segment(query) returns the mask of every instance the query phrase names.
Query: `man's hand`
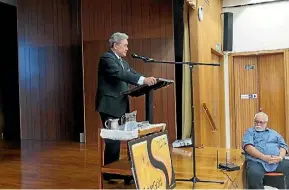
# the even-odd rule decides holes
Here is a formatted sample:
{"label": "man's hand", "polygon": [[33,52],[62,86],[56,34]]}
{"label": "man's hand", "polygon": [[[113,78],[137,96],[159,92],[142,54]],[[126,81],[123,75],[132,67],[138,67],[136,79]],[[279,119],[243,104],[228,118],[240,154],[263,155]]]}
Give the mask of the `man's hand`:
{"label": "man's hand", "polygon": [[263,156],[259,159],[261,159],[266,162],[269,163],[273,162],[272,161],[272,156],[270,155],[261,155]]}
{"label": "man's hand", "polygon": [[157,81],[156,78],[152,77],[148,77],[144,79],[144,84],[146,84],[150,86],[156,84]]}
{"label": "man's hand", "polygon": [[262,160],[270,164],[272,164],[279,163],[282,159],[282,157],[280,156],[264,155],[261,157]]}
{"label": "man's hand", "polygon": [[271,161],[270,159],[269,164],[271,164],[278,163],[282,161],[282,157],[280,156],[271,156]]}

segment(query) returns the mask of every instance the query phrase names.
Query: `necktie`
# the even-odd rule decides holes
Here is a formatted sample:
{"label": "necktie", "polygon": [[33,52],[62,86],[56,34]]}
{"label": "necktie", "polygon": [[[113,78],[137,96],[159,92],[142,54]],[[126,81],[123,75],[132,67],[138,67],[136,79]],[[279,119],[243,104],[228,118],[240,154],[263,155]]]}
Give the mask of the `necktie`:
{"label": "necktie", "polygon": [[124,71],[124,68],[122,58],[119,58],[119,60]]}

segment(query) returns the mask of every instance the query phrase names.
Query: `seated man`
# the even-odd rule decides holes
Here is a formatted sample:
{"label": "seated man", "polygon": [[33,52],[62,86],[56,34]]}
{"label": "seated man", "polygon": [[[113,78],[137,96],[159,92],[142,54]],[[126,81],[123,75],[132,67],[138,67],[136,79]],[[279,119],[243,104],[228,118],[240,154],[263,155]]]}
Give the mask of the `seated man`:
{"label": "seated man", "polygon": [[268,115],[263,112],[258,112],[255,116],[254,122],[255,126],[246,130],[243,139],[243,150],[244,148],[247,163],[246,172],[248,187],[250,189],[264,189],[263,182],[264,174],[267,172],[281,172],[286,176],[287,180],[289,176],[289,160],[284,159],[286,152],[288,152],[288,147],[284,140],[282,136],[272,129],[267,127]]}

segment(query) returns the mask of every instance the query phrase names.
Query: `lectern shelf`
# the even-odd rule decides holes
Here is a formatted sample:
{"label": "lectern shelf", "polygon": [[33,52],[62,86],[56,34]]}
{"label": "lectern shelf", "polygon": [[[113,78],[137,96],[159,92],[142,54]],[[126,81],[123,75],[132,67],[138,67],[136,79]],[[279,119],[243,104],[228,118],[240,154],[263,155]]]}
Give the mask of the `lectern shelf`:
{"label": "lectern shelf", "polygon": [[151,123],[153,123],[153,91],[169,85],[175,81],[167,79],[161,78],[157,78],[157,83],[153,85],[149,86],[147,85],[143,85],[137,86],[127,91],[120,93],[123,95],[128,95],[132,97],[138,97],[144,95],[145,95],[145,101],[146,121],[148,121]]}

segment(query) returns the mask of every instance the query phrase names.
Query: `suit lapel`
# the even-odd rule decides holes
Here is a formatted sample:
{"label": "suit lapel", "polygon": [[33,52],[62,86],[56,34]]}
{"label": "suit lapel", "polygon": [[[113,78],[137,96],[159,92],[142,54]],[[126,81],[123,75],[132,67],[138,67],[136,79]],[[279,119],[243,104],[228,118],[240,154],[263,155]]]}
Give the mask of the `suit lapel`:
{"label": "suit lapel", "polygon": [[[123,68],[122,64],[118,58],[112,50],[109,50],[109,53],[111,53],[115,60],[119,65],[122,69]],[[123,62],[124,63],[124,59]],[[123,65],[124,65],[125,64],[123,64]],[[124,68],[125,68],[125,67],[124,66]]]}
{"label": "suit lapel", "polygon": [[127,62],[123,59],[122,58],[123,62],[123,65],[125,70],[127,71],[129,68],[129,66]]}

